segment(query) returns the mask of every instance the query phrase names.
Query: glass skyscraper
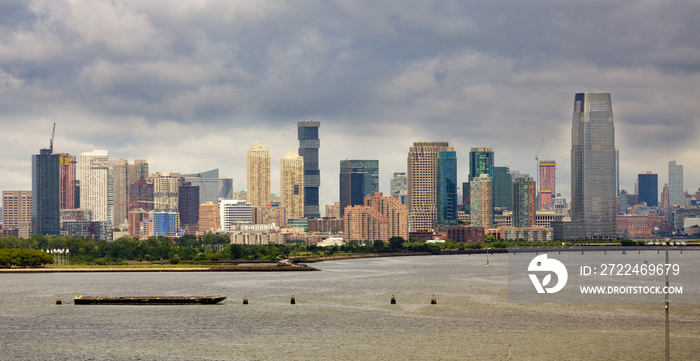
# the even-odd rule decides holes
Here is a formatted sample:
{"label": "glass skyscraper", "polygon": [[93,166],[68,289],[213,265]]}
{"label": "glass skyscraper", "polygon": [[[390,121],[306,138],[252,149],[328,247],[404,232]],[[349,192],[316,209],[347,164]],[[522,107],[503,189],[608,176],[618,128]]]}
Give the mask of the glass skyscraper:
{"label": "glass skyscraper", "polygon": [[508,210],[513,210],[513,188],[512,186],[513,180],[509,172],[509,168],[504,166],[502,167],[494,167],[493,182],[493,196],[494,208],[499,211]]}
{"label": "glass skyscraper", "polygon": [[455,151],[444,151],[439,153],[438,162],[438,170],[437,219],[437,223],[441,225],[457,225],[457,211],[458,207],[457,200],[457,160]]}
{"label": "glass skyscraper", "polygon": [[613,113],[610,93],[600,93],[579,93],[575,95],[572,124],[571,175],[571,227],[564,237],[578,239],[616,237],[616,170]]}
{"label": "glass skyscraper", "polygon": [[645,202],[648,207],[657,207],[658,205],[659,194],[658,191],[658,175],[650,172],[644,174],[638,174],[638,202],[640,203]]}
{"label": "glass skyscraper", "polygon": [[668,180],[669,192],[669,206],[685,206],[686,202],[685,197],[683,190],[683,165],[677,165],[675,160],[669,162]]}
{"label": "glass skyscraper", "polygon": [[339,190],[340,210],[341,218],[344,214],[345,206],[364,205],[364,199],[365,195],[374,195],[374,193],[379,191],[379,160],[340,160],[340,186]]}
{"label": "glass skyscraper", "polygon": [[304,208],[304,212],[305,218],[320,218],[319,199],[320,178],[319,161],[319,150],[320,146],[319,133],[320,122],[316,121],[309,120],[302,122],[298,122],[298,131],[299,149],[298,154],[304,158],[304,193],[305,197]]}
{"label": "glass skyscraper", "polygon": [[60,155],[52,153],[52,149],[41,149],[39,155],[32,155],[32,234],[57,235],[60,233],[60,173],[59,167]]}

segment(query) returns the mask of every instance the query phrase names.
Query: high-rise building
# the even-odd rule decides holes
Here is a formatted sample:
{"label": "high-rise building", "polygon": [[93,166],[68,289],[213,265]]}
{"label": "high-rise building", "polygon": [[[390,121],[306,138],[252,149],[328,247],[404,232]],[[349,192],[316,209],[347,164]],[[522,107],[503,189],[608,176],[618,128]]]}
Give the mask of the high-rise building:
{"label": "high-rise building", "polygon": [[614,127],[610,93],[579,93],[575,95],[572,124],[571,177],[571,215],[572,221],[566,237],[576,239],[610,237],[616,237],[616,184]]}
{"label": "high-rise building", "polygon": [[540,202],[538,206],[539,209],[551,209],[552,203],[552,198],[556,193],[555,185],[556,181],[555,173],[556,169],[556,161],[550,160],[541,160],[539,163],[540,180],[539,178],[540,198]]}
{"label": "high-rise building", "polygon": [[639,174],[638,177],[638,202],[641,203],[643,202],[647,204],[648,207],[657,207],[658,205],[659,194],[658,189],[658,175],[651,172],[647,172],[646,174]]}
{"label": "high-rise building", "polygon": [[[375,209],[387,219],[389,224],[388,229],[388,237],[401,237],[407,240],[409,239],[408,220],[408,210],[406,206],[394,198],[392,197],[385,197],[381,192],[377,192],[372,195],[365,196],[364,205]],[[384,239],[384,241],[388,241],[388,239]]]}
{"label": "high-rise building", "polygon": [[441,225],[455,225],[458,223],[457,218],[457,211],[458,207],[457,200],[457,160],[455,151],[445,151],[439,153],[438,160],[438,176],[437,205],[438,212],[437,217],[437,223]]}
{"label": "high-rise building", "polygon": [[482,174],[474,178],[470,181],[470,214],[471,226],[490,228],[493,224],[492,179],[485,173]]}
{"label": "high-rise building", "polygon": [[512,185],[513,181],[507,166],[500,167],[494,167],[493,182],[493,198],[494,208],[496,211],[513,210],[513,187]]}
{"label": "high-rise building", "polygon": [[232,178],[219,178],[219,168],[204,172],[184,175],[183,174],[184,182],[189,182],[194,186],[200,186],[200,203],[210,202],[217,203],[221,199],[235,199],[233,196]]}
{"label": "high-rise building", "polygon": [[40,150],[40,154],[32,155],[32,225],[31,223],[32,234],[58,235],[60,231],[60,156],[53,153],[51,148]]}
{"label": "high-rise building", "polygon": [[299,155],[304,158],[304,187],[305,205],[304,214],[306,218],[320,218],[319,199],[320,178],[319,161],[319,151],[320,145],[319,134],[320,122],[316,121],[309,120],[302,122],[298,122]]}
{"label": "high-rise building", "polygon": [[76,202],[76,165],[77,163],[75,155],[71,155],[66,153],[59,153],[60,158],[59,159],[60,186],[60,209],[74,209]]}
{"label": "high-rise building", "polygon": [[154,188],[154,209],[161,211],[177,211],[179,207],[179,203],[178,199],[179,193],[179,187],[182,183],[182,179],[179,173],[162,172],[164,173],[156,173],[150,176],[152,180]]}
{"label": "high-rise building", "polygon": [[142,159],[135,159],[132,164],[128,165],[128,185],[134,184],[140,179],[147,179],[149,176],[149,165],[147,161]]}
{"label": "high-rise building", "polygon": [[665,209],[669,207],[669,187],[667,183],[665,183],[662,190],[662,200],[661,205],[662,203],[662,208]]}
{"label": "high-rise building", "polygon": [[14,191],[2,191],[2,207],[3,225],[4,231],[13,230],[18,230],[21,224],[30,225],[32,218],[32,191],[28,190],[18,190]]}
{"label": "high-rise building", "polygon": [[145,179],[139,179],[129,187],[129,195],[130,211],[141,209],[149,211],[154,209],[154,190],[153,179],[149,178]]}
{"label": "high-rise building", "polygon": [[686,202],[683,187],[683,165],[677,165],[675,160],[669,162],[668,180],[669,196],[669,206],[685,206]]}
{"label": "high-rise building", "polygon": [[325,206],[325,217],[328,218],[340,218],[340,202],[334,202],[334,204]]}
{"label": "high-rise building", "polygon": [[[284,156],[281,160],[281,168],[280,166],[281,180],[280,182],[281,190],[282,205],[285,209],[285,224],[287,219],[302,219],[304,216],[304,193],[305,189],[304,184],[304,158],[300,156],[297,152],[286,152]],[[280,226],[282,223],[277,222]]]}
{"label": "high-rise building", "polygon": [[264,206],[270,203],[270,153],[269,149],[261,143],[255,142],[247,152],[247,179],[248,201],[254,206]]}
{"label": "high-rise building", "polygon": [[492,148],[486,147],[478,147],[472,148],[469,155],[470,159],[470,166],[469,181],[476,177],[478,177],[482,174],[487,174],[489,178],[493,178],[494,166],[494,153]]}
{"label": "high-rise building", "polygon": [[108,162],[109,185],[108,187],[109,191],[111,224],[116,227],[127,223],[129,206],[129,174],[130,166],[127,160],[122,159]]}
{"label": "high-rise building", "polygon": [[340,160],[339,193],[341,218],[343,216],[345,207],[355,205],[362,205],[364,202],[364,197],[379,191],[379,160]]}
{"label": "high-rise building", "polygon": [[195,230],[199,222],[199,208],[200,204],[199,199],[199,186],[194,186],[188,182],[187,182],[180,186],[179,185],[178,196],[178,210],[181,228],[188,227],[187,233]]}
{"label": "high-rise building", "polygon": [[201,204],[199,210],[199,230],[203,232],[215,231],[221,229],[221,219],[220,214],[219,207],[218,203],[208,201],[208,202]]}
{"label": "high-rise building", "polygon": [[414,142],[408,153],[407,162],[408,201],[409,219],[409,232],[427,231],[432,229],[437,219],[438,162],[439,152],[454,151],[448,142],[430,142],[421,141]]}
{"label": "high-rise building", "polygon": [[252,204],[245,201],[233,200],[222,200],[219,205],[220,207],[221,229],[227,231],[231,230],[231,225],[234,223],[252,223]]}
{"label": "high-rise building", "polygon": [[394,172],[391,180],[390,181],[390,195],[401,202],[403,205],[407,204],[408,192],[407,181],[407,177],[405,172]]}
{"label": "high-rise building", "polygon": [[512,227],[527,228],[535,226],[536,214],[536,183],[528,174],[522,174],[517,177],[513,183],[513,202]]}
{"label": "high-rise building", "polygon": [[389,241],[389,220],[376,209],[372,207],[361,205],[349,206],[345,209],[344,223],[344,235],[345,241],[372,241],[376,240]]}
{"label": "high-rise building", "polygon": [[94,150],[96,151],[80,153],[80,207],[92,210],[93,221],[105,222],[109,221],[109,186],[108,155],[107,150]]}

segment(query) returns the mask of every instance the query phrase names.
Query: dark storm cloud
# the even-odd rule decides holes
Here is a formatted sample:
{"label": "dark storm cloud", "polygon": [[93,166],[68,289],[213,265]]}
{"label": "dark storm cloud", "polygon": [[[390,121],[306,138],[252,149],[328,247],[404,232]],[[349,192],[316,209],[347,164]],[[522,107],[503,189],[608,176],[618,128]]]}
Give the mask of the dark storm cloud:
{"label": "dark storm cloud", "polygon": [[[54,120],[72,132],[59,140],[74,153],[107,147],[115,157],[150,157],[172,172],[180,160],[206,158],[206,163],[241,172],[240,159],[253,140],[276,144],[278,152],[296,149],[295,123],[305,119],[322,120],[324,163],[337,168],[337,160],[349,157],[380,158],[383,188],[391,172],[405,166],[405,155],[413,140],[448,140],[457,148],[461,172],[466,166],[466,155],[472,146],[493,146],[499,166],[511,158],[511,168],[534,174],[534,154],[544,137],[543,152],[559,160],[562,188],[567,188],[570,127],[573,93],[585,91],[611,91],[619,145],[623,147],[630,173],[646,165],[632,156],[638,152],[655,152],[660,164],[681,154],[688,165],[696,152],[687,153],[698,134],[700,104],[695,101],[700,68],[699,3],[692,1],[655,2],[623,1],[293,1],[220,2],[151,0],[146,2],[33,0],[0,3],[0,100],[2,125],[24,122],[41,131],[41,140]],[[324,184],[332,185],[338,174],[324,173]],[[10,131],[30,135],[33,130],[16,127]],[[32,154],[37,146],[33,144],[17,154]],[[338,191],[332,188],[325,197],[329,203]],[[169,161],[163,149],[180,158]],[[15,166],[8,172],[20,173]]]}

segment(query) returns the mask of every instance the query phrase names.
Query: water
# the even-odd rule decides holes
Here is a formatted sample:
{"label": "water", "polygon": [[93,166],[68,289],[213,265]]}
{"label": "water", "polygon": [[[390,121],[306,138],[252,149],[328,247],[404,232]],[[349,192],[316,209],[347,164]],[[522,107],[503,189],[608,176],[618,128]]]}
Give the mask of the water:
{"label": "water", "polygon": [[[142,273],[0,274],[0,360],[411,360],[505,360],[512,344],[512,360],[656,360],[664,358],[664,313],[662,304],[516,304],[507,302],[507,255],[490,255],[491,267],[484,267],[484,255],[383,258],[335,261],[313,264],[323,272],[255,273]],[[220,305],[198,306],[74,306],[71,301],[73,295],[185,295],[222,294],[230,297]],[[700,309],[697,304],[671,305],[671,358],[679,360],[700,359]],[[53,304],[59,294],[64,299],[64,305]],[[434,293],[439,304],[429,305]],[[250,304],[242,305],[244,295],[249,298]],[[296,305],[289,304],[292,293],[296,299]],[[389,304],[393,294],[399,304]]]}

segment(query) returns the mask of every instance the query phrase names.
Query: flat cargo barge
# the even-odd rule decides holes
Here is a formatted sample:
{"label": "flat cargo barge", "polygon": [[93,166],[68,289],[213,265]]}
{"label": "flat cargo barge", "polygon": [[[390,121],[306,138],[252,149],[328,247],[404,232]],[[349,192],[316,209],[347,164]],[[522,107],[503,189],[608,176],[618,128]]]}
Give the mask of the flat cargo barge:
{"label": "flat cargo barge", "polygon": [[147,296],[125,297],[91,297],[75,296],[74,300],[74,304],[79,305],[184,305],[207,304],[216,304],[226,299],[226,296]]}

